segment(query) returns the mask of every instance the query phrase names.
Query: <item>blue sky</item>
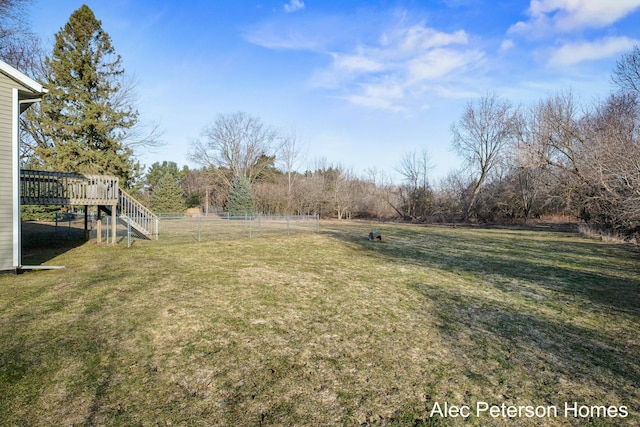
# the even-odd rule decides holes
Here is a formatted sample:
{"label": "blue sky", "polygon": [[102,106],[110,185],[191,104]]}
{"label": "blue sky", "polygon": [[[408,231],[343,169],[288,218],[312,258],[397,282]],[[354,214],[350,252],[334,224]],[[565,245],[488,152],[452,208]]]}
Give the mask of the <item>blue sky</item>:
{"label": "blue sky", "polygon": [[395,170],[406,153],[426,149],[432,157],[434,182],[462,165],[450,148],[450,128],[469,101],[493,91],[516,105],[525,105],[561,91],[571,90],[587,105],[611,91],[610,76],[618,57],[640,42],[640,0],[506,0],[374,1],[325,0],[34,0],[30,20],[44,41],[52,47],[53,36],[83,3],[90,7],[109,34],[128,74],[136,77],[141,121],[158,123],[163,130],[164,145],[153,152],[139,151],[139,160],[147,166],[156,161],[171,160],[181,165],[198,166],[187,159],[192,142],[217,115],[244,111],[279,129],[294,130],[305,154],[297,169],[311,168],[320,159],[352,169],[357,175],[374,166],[396,180]]}

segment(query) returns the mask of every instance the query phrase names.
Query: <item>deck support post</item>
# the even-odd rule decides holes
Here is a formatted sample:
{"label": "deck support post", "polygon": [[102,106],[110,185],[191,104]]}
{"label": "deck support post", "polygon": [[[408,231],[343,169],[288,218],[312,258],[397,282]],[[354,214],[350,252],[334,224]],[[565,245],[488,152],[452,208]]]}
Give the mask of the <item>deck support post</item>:
{"label": "deck support post", "polygon": [[[47,205],[84,206],[85,210],[84,226],[85,230],[85,240],[89,240],[91,236],[89,225],[89,206],[98,206],[98,222],[96,226],[98,243],[117,244],[117,208],[121,205],[121,215],[129,221],[130,226],[150,238],[158,239],[158,217],[141,203],[124,191],[119,188],[119,181],[117,177],[102,175],[28,170],[20,169],[20,205]],[[106,239],[102,239],[102,229],[101,218],[103,213],[109,215],[112,220],[111,227],[107,224],[105,231]],[[204,212],[208,213],[210,188],[206,190],[207,206]],[[109,231],[113,237],[109,240]]]}
{"label": "deck support post", "polygon": [[112,205],[111,208],[112,215],[112,220],[111,224],[112,228],[112,244],[116,246],[116,242],[117,222],[117,213],[116,208],[117,210],[117,205]]}
{"label": "deck support post", "polygon": [[101,210],[99,205],[98,207],[96,225],[97,243],[100,244],[102,239],[102,234],[101,236],[102,231],[101,214]]}
{"label": "deck support post", "polygon": [[85,241],[89,241],[90,235],[89,236],[88,223],[88,205],[84,205],[84,235]]}

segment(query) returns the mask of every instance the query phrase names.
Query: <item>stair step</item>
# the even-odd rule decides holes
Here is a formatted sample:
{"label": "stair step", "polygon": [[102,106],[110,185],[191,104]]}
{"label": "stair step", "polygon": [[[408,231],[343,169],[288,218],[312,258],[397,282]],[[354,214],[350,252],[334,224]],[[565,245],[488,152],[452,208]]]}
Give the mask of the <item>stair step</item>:
{"label": "stair step", "polygon": [[[116,215],[123,223],[127,223],[131,225],[131,229],[142,238],[157,238],[157,228],[159,219],[156,215],[126,192],[119,188],[119,203],[116,208]],[[103,206],[102,210],[112,217],[113,215],[110,207]]]}

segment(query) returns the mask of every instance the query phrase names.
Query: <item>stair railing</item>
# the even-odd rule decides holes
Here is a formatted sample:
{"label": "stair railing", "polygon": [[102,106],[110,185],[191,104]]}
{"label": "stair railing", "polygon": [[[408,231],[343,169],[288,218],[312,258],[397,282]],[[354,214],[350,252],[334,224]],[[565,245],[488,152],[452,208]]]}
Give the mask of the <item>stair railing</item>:
{"label": "stair railing", "polygon": [[159,221],[158,217],[151,211],[123,190],[120,189],[119,207],[120,211],[120,216],[126,217],[134,227],[148,236],[154,238],[158,238]]}

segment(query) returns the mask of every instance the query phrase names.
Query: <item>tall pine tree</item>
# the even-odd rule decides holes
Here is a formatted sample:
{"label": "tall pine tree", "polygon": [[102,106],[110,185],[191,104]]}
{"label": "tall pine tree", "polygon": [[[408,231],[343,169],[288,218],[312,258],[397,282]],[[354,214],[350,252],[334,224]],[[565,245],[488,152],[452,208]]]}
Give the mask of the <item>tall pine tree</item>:
{"label": "tall pine tree", "polygon": [[121,57],[117,55],[109,37],[88,6],[83,5],[71,15],[68,22],[55,36],[55,44],[52,56],[45,59],[49,78],[45,85],[49,91],[40,104],[40,108],[32,112],[31,122],[39,124],[37,132],[30,132],[35,142],[30,166],[38,166],[50,170],[114,175],[119,177],[123,186],[130,185],[139,172],[139,165],[133,158],[133,151],[123,143],[128,131],[137,123],[139,113],[124,101],[126,95],[122,93],[121,83],[124,71],[121,65]]}
{"label": "tall pine tree", "polygon": [[251,187],[248,180],[242,175],[236,175],[233,179],[229,190],[229,194],[225,206],[228,213],[235,216],[249,214],[253,214],[254,210],[254,201],[251,190]]}
{"label": "tall pine tree", "polygon": [[178,184],[175,177],[169,173],[167,173],[158,181],[157,185],[154,186],[150,201],[150,208],[153,212],[160,213],[180,213],[185,211],[185,204],[182,194],[182,190]]}

